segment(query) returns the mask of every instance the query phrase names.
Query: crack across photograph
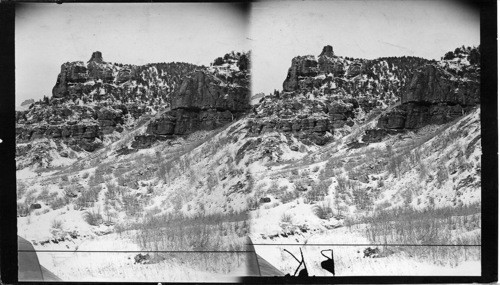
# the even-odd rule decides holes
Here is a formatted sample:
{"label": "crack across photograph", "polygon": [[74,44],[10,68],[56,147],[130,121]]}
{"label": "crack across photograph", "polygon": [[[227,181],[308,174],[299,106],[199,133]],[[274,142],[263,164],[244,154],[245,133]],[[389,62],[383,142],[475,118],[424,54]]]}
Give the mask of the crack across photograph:
{"label": "crack across photograph", "polygon": [[[93,15],[91,26],[81,31],[81,46],[70,51],[59,46],[60,53],[27,62],[30,44],[16,38],[18,70],[16,122],[17,231],[20,281],[203,282],[237,282],[246,277],[279,276],[292,281],[294,277],[411,276],[480,276],[482,256],[481,181],[481,48],[478,40],[464,41],[474,31],[463,31],[464,37],[448,38],[411,50],[379,42],[368,45],[370,33],[387,41],[385,25],[411,27],[423,21],[387,20],[379,11],[393,15],[429,6],[412,17],[426,13],[432,19],[450,4],[379,1],[375,3],[322,1],[275,3],[266,1],[244,5],[223,3],[120,5],[117,11],[108,4],[91,4],[65,28],[57,25],[67,17],[32,3],[16,14],[17,36],[26,35],[42,45],[49,36],[38,38],[33,33],[38,30],[26,25],[27,16],[37,16],[39,25],[58,26],[44,31],[57,38],[89,21],[82,15]],[[96,35],[90,27],[102,28],[138,11],[144,14],[116,30],[123,39],[111,38],[111,30]],[[23,80],[40,67],[44,86]],[[335,25],[327,21],[360,21],[362,28]],[[449,21],[459,21],[462,9],[454,7]],[[342,16],[341,10],[355,7],[360,11]],[[182,16],[189,12],[201,17],[198,22]],[[79,11],[75,5],[64,4],[67,13]],[[403,37],[395,42],[406,46],[413,42]],[[312,17],[312,11],[337,18]],[[136,34],[139,39],[126,42],[129,34]],[[319,29],[300,33],[312,25]],[[292,38],[295,33],[304,35],[303,39]],[[52,23],[55,13],[62,18]],[[437,24],[436,34],[444,28]],[[423,39],[428,33],[414,35]]]}

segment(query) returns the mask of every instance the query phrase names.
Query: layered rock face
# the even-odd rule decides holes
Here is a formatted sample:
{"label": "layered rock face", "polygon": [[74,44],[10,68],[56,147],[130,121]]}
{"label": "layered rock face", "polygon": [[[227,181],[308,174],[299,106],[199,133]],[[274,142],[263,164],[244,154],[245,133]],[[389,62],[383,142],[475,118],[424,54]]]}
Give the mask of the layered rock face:
{"label": "layered rock face", "polygon": [[[50,99],[46,97],[41,101],[34,103],[29,110],[16,113],[16,119],[18,134],[17,138],[19,142],[27,142],[33,139],[44,137],[54,139],[69,139],[69,145],[74,140],[86,150],[93,151],[87,145],[95,140],[100,140],[105,135],[122,131],[126,122],[132,123],[142,115],[168,107],[169,103],[168,98],[180,84],[186,75],[200,67],[185,63],[162,63],[139,66],[104,62],[101,52],[94,52],[86,65],[80,61],[63,63]],[[81,128],[95,130],[88,133]],[[75,130],[77,125],[79,129]]]}
{"label": "layered rock face", "polygon": [[386,110],[380,117],[376,129],[367,131],[363,137],[363,141],[368,142],[379,141],[388,134],[395,134],[407,129],[416,129],[431,124],[442,124],[461,116],[479,103],[479,66],[470,62],[479,62],[476,57],[471,58],[468,54],[478,50],[462,49],[456,57],[438,62],[415,57],[389,57],[372,60],[347,58],[336,56],[331,46],[325,46],[318,57],[310,55],[294,57],[283,84],[283,92],[277,92],[264,96],[255,107],[250,122],[250,128],[256,134],[272,131],[284,132],[293,135],[306,143],[324,144],[333,139],[337,133],[341,135],[349,133],[352,126]]}
{"label": "layered rock face", "polygon": [[260,104],[254,107],[254,113],[251,117],[251,129],[256,135],[263,132],[276,131],[289,133],[306,143],[324,144],[333,139],[335,132],[344,133],[357,122],[361,122],[366,114],[377,108],[393,104],[399,100],[398,96],[410,80],[412,72],[422,63],[431,62],[423,59],[410,57],[398,58],[386,58],[374,60],[355,59],[335,56],[332,46],[325,46],[319,56],[298,56],[293,59],[286,78],[283,83],[283,92],[278,92],[265,96],[260,100]]}
{"label": "layered rock face", "polygon": [[[152,134],[187,134],[199,129],[211,129],[229,122],[248,109],[249,63],[249,54],[229,54],[223,61],[223,65],[209,68],[185,63],[157,63],[140,66],[105,62],[101,52],[94,52],[86,64],[81,61],[63,63],[52,93],[52,97],[33,103],[29,110],[16,112],[16,124],[17,142],[27,143],[34,139],[45,138],[62,140],[74,149],[92,151],[101,146],[104,137],[115,132],[121,132],[125,128],[133,128],[137,120],[144,115],[150,116],[158,112],[171,109],[171,113],[165,114],[165,124],[160,119],[157,126],[153,123],[147,130]],[[165,126],[171,123],[175,125],[171,133],[165,131]]]}
{"label": "layered rock face", "polygon": [[[224,58],[217,66],[213,66],[208,70],[201,70],[194,72],[185,78],[181,84],[179,90],[174,93],[171,97],[170,110],[162,114],[161,117],[153,121],[148,125],[146,133],[150,135],[163,136],[182,135],[186,135],[198,130],[212,130],[227,124],[240,117],[250,109],[250,89],[249,91],[250,73],[246,66],[242,69],[240,64],[236,70],[235,64],[240,62],[240,58],[244,56],[248,59],[248,54],[232,54],[232,56]],[[144,138],[138,138],[135,140],[140,140]]]}
{"label": "layered rock face", "polygon": [[301,56],[295,57],[292,61],[292,66],[289,68],[287,76],[283,84],[283,91],[292,91],[297,89],[300,87],[304,87],[312,83],[306,82],[301,78],[308,77],[313,77],[317,75],[319,71],[318,67],[318,63],[313,56]]}
{"label": "layered rock face", "polygon": [[431,124],[443,124],[462,116],[469,111],[476,105],[480,103],[480,83],[477,76],[471,77],[474,73],[469,73],[469,76],[461,76],[454,75],[437,65],[425,65],[416,71],[411,81],[401,96],[401,105],[392,110],[381,117],[378,123],[378,128],[393,129],[416,129]]}

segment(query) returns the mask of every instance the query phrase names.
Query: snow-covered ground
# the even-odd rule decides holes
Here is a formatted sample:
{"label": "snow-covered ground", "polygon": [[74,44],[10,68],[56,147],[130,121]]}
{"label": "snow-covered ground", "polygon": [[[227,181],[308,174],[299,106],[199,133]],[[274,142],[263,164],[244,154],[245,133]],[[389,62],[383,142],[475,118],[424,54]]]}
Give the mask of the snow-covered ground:
{"label": "snow-covered ground", "polygon": [[[243,263],[240,269],[229,274],[214,273],[192,269],[180,263],[165,261],[152,264],[136,264],[134,258],[141,250],[138,245],[126,237],[114,233],[107,235],[94,237],[80,243],[76,250],[68,251],[46,252],[52,250],[60,250],[65,247],[64,244],[51,244],[43,246],[34,246],[38,250],[44,250],[37,253],[41,264],[59,277],[64,281],[80,282],[87,281],[122,282],[236,282],[245,272]],[[184,253],[188,255],[200,255],[200,253]]]}
{"label": "snow-covered ground", "polygon": [[[257,235],[252,238],[256,252],[265,259],[284,273],[293,275],[299,264],[290,254],[284,251],[285,248],[301,261],[300,249],[302,249],[304,260],[310,276],[332,276],[331,273],[321,268],[321,262],[327,259],[321,254],[321,250],[332,250],[335,264],[335,276],[381,276],[385,275],[414,276],[481,276],[481,261],[477,257],[460,263],[450,264],[450,256],[441,256],[432,262],[414,257],[405,252],[409,247],[398,247],[400,251],[391,249],[395,252],[387,256],[375,258],[364,257],[363,251],[368,247],[374,248],[367,239],[357,232],[342,227],[335,229],[315,232],[310,234],[296,235],[285,237],[280,236],[273,239],[263,239]],[[480,251],[480,246],[475,249],[469,249],[476,253]],[[325,251],[325,255],[331,257],[331,251]],[[464,250],[462,246],[456,250]],[[438,265],[440,260],[444,265]],[[359,244],[353,246],[349,244]]]}

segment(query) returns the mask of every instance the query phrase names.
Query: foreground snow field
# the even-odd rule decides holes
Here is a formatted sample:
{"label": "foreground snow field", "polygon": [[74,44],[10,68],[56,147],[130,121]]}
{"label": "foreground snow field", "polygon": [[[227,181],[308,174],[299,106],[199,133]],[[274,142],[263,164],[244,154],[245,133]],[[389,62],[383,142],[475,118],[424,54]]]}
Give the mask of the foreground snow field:
{"label": "foreground snow field", "polygon": [[[382,252],[380,256],[376,258],[364,257],[363,251],[368,247],[374,248],[369,241],[357,232],[342,227],[335,229],[315,232],[311,234],[297,235],[286,237],[277,237],[272,240],[260,238],[256,236],[253,238],[256,253],[283,272],[293,275],[299,263],[289,254],[283,250],[288,250],[300,260],[300,249],[302,249],[304,260],[310,276],[333,276],[329,272],[321,268],[321,262],[327,259],[321,254],[321,250],[332,250],[335,263],[335,276],[434,276],[481,276],[480,246],[471,248],[453,247],[448,251],[448,255],[439,255],[437,249],[435,259],[432,263],[429,259],[417,258],[406,252],[411,247],[388,247],[384,250],[383,246],[378,247]],[[457,263],[453,263],[453,254],[458,251],[466,251],[471,258]],[[331,257],[331,251],[327,251],[323,254]],[[434,247],[427,247],[428,250],[436,250]],[[349,244],[360,244],[364,246],[354,246]],[[385,252],[389,252],[389,256],[383,256]],[[443,264],[438,266],[439,261]]]}
{"label": "foreground snow field", "polygon": [[[67,241],[57,244],[35,245],[41,265],[47,268],[63,280],[76,282],[91,281],[118,282],[122,281],[133,282],[154,282],[167,280],[173,282],[237,282],[238,278],[245,274],[245,265],[243,262],[238,269],[228,274],[208,272],[190,268],[187,264],[183,264],[182,260],[192,258],[203,259],[203,253],[194,252],[186,253],[166,253],[172,258],[153,264],[143,264],[135,263],[134,258],[138,253],[145,253],[125,234],[119,235],[114,233],[108,235],[95,237],[81,242],[76,246],[71,242]],[[70,251],[65,247],[72,243],[74,251]]]}

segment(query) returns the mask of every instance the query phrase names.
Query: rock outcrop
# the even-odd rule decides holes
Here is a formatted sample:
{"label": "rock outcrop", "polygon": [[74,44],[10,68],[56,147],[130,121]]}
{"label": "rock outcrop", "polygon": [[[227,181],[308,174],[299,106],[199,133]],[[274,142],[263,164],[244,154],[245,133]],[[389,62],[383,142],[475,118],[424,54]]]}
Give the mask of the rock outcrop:
{"label": "rock outcrop", "polygon": [[378,128],[395,129],[416,129],[431,124],[443,124],[460,117],[472,109],[472,107],[480,103],[480,81],[458,78],[440,67],[433,65],[426,65],[416,71],[406,90],[401,97],[401,105],[392,110],[381,117],[378,123]]}
{"label": "rock outcrop", "polygon": [[16,112],[16,138],[18,143],[29,144],[33,140],[42,138],[62,142],[76,151],[93,151],[110,141],[104,138],[111,134],[134,128],[148,120],[155,114],[170,110],[148,125],[145,137],[138,136],[132,145],[141,148],[148,147],[158,140],[162,140],[174,135],[184,135],[198,130],[213,129],[232,121],[248,110],[249,90],[249,53],[235,53],[227,54],[222,61],[223,65],[216,67],[207,67],[178,62],[149,64],[141,66],[105,62],[101,52],[95,51],[86,64],[81,61],[63,63],[52,92],[52,96],[31,104],[30,108]]}
{"label": "rock outcrop", "polygon": [[40,138],[61,139],[76,147],[76,149],[84,149],[90,151],[101,145],[100,140],[106,135],[116,132],[121,132],[127,123],[130,124],[146,113],[169,106],[169,96],[179,87],[185,76],[200,67],[185,63],[160,63],[141,66],[105,62],[101,52],[95,51],[87,63],[80,61],[63,63],[50,99],[46,97],[42,100],[33,103],[28,110],[16,112],[16,122],[17,140],[21,143]]}
{"label": "rock outcrop", "polygon": [[[410,81],[401,95],[401,105],[398,106],[382,115],[378,122],[377,127],[382,130],[391,130],[418,129],[431,124],[444,124],[462,116],[472,110],[476,105],[480,103],[480,67],[476,64],[471,64],[458,58],[452,56],[448,59],[435,64],[427,64],[422,66],[415,71]],[[368,142],[373,140],[372,134],[374,130],[370,130],[371,134],[367,132],[363,140]],[[388,133],[381,130],[379,133]],[[467,54],[461,57],[465,58]],[[473,51],[478,52],[475,48]]]}
{"label": "rock outcrop", "polygon": [[331,46],[325,46],[317,59],[313,56],[298,56],[293,59],[286,78],[283,83],[283,92],[267,95],[262,98],[254,109],[251,122],[252,133],[257,135],[265,132],[276,131],[288,133],[296,137],[305,143],[325,144],[332,140],[336,132],[345,133],[357,122],[363,121],[365,115],[377,108],[381,108],[385,105],[391,105],[398,100],[398,94],[409,79],[407,70],[400,67],[417,65],[406,62],[421,62],[418,58],[364,60],[347,58],[336,56]]}
{"label": "rock outcrop", "polygon": [[[318,63],[314,57],[315,56],[299,56],[292,59],[292,64],[288,71],[287,77],[283,83],[283,91],[293,91],[297,89],[303,85],[309,85],[308,82],[304,82],[302,78],[307,77],[313,77],[317,75],[319,71],[318,67]],[[302,81],[303,83],[301,86]]]}
{"label": "rock outcrop", "polygon": [[469,63],[467,55],[462,55],[462,59],[456,59],[438,62],[415,57],[390,57],[371,60],[348,58],[335,55],[332,46],[325,46],[317,58],[311,55],[294,57],[283,84],[283,91],[264,96],[254,108],[250,128],[254,134],[273,131],[290,133],[304,142],[323,144],[334,138],[337,132],[341,135],[350,133],[350,128],[385,111],[377,122],[377,129],[369,130],[362,139],[366,142],[380,141],[385,135],[397,133],[403,130],[420,128],[429,124],[442,124],[461,116],[479,102],[479,73],[477,65]]}
{"label": "rock outcrop", "polygon": [[[224,59],[220,58],[218,64],[213,66],[211,72],[204,70],[198,70],[185,77],[180,86],[170,97],[170,110],[164,113],[158,118],[150,122],[143,137],[136,137],[136,147],[142,148],[149,145],[152,139],[151,134],[163,140],[164,136],[181,135],[187,135],[199,130],[212,130],[225,125],[240,117],[250,109],[249,69],[247,69],[248,64],[241,64],[241,57],[248,61],[248,54],[232,54],[232,56],[225,56]],[[223,68],[224,64],[233,65],[237,64],[239,68]],[[225,69],[222,75],[218,73],[221,69]],[[140,143],[145,140],[149,143]],[[229,70],[230,76],[226,76]]]}
{"label": "rock outcrop", "polygon": [[100,51],[95,51],[97,52],[93,52],[91,57],[89,61],[87,62],[90,62],[103,63],[103,59],[102,54]]}

